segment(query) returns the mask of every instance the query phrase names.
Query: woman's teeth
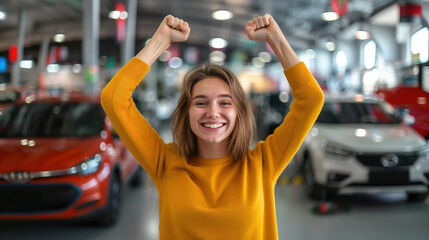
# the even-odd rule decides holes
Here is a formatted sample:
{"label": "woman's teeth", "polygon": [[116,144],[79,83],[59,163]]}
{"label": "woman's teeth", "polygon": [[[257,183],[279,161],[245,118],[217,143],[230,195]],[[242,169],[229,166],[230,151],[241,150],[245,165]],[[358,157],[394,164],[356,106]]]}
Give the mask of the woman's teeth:
{"label": "woman's teeth", "polygon": [[203,124],[204,127],[211,128],[218,128],[224,125],[220,123],[217,124]]}

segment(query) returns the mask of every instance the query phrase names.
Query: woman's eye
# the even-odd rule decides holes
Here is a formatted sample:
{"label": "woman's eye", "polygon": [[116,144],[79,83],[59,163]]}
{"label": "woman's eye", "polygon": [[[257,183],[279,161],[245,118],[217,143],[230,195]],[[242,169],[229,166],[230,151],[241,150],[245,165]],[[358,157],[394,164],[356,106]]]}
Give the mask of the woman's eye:
{"label": "woman's eye", "polygon": [[207,104],[204,102],[198,102],[194,104],[197,106],[204,106]]}
{"label": "woman's eye", "polygon": [[231,103],[229,102],[221,102],[221,106],[231,106]]}

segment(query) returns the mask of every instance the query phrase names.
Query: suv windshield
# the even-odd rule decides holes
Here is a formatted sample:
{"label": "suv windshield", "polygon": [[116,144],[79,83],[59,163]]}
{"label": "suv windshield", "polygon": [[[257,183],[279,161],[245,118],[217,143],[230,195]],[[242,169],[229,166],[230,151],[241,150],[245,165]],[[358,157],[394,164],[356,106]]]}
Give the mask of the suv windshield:
{"label": "suv windshield", "polygon": [[32,104],[15,105],[8,109],[0,118],[0,137],[4,138],[7,137],[86,137],[98,134],[103,130],[104,124],[104,112],[99,104],[89,103],[36,103]]}
{"label": "suv windshield", "polygon": [[318,118],[316,122],[323,123],[353,124],[365,123],[378,124],[396,124],[401,122],[385,104],[377,103],[352,103],[354,102],[348,103],[328,102],[324,104],[324,105]]}

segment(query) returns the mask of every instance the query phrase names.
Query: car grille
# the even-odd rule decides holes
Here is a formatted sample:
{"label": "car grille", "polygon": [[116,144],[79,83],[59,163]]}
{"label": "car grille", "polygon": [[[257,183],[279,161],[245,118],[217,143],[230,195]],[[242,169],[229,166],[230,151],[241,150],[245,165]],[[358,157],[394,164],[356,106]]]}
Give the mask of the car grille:
{"label": "car grille", "polygon": [[15,214],[21,214],[51,212],[60,211],[64,210],[74,203],[78,198],[80,194],[80,190],[76,187],[70,184],[50,185],[14,185],[4,184],[0,186],[0,213]]}
{"label": "car grille", "polygon": [[[385,155],[383,154],[378,154],[374,155],[366,154],[358,154],[356,157],[359,162],[365,166],[370,167],[384,167],[381,162],[381,158]],[[418,155],[416,154],[395,154],[398,156],[399,160],[397,167],[401,167],[410,166],[414,164],[418,157]]]}

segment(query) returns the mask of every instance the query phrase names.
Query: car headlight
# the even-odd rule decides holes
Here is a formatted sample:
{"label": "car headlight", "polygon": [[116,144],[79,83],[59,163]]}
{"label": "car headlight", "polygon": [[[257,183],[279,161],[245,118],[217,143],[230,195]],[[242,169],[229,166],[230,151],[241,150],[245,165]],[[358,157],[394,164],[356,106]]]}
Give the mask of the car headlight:
{"label": "car headlight", "polygon": [[422,150],[421,148],[419,155],[420,153],[420,155],[424,161],[429,161],[429,141],[428,144],[426,144],[423,148]]}
{"label": "car headlight", "polygon": [[324,143],[326,144],[322,144],[322,147],[325,152],[325,153],[339,157],[348,157],[352,155],[352,152],[339,145],[335,145],[331,143]]}
{"label": "car headlight", "polygon": [[84,161],[69,169],[70,174],[82,174],[84,175],[96,172],[99,168],[100,167],[102,158],[100,154],[95,154],[95,155],[88,159],[87,159]]}

